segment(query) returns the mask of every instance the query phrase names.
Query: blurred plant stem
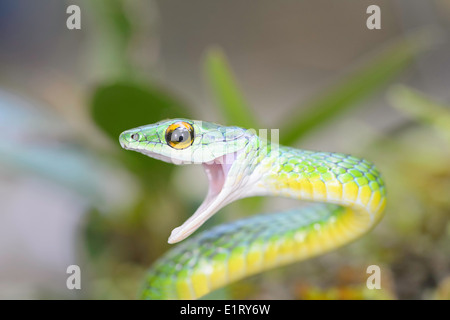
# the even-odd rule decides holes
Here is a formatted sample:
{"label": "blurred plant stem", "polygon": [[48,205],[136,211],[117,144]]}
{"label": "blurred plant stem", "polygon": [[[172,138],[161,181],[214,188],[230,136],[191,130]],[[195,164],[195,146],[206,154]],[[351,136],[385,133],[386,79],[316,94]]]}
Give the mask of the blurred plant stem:
{"label": "blurred plant stem", "polygon": [[94,72],[99,73],[103,79],[130,80],[145,82],[152,78],[153,68],[159,53],[159,40],[157,31],[158,11],[153,1],[142,2],[119,0],[97,0],[86,2],[91,8],[92,18],[96,21],[91,26],[90,34],[92,38],[91,64],[96,66]]}
{"label": "blurred plant stem", "polygon": [[439,104],[424,94],[416,90],[407,87],[403,85],[393,85],[388,92],[388,98],[391,104],[391,105],[419,121],[425,124],[430,125],[435,128],[439,135],[441,135],[450,144],[450,107]]}
{"label": "blurred plant stem", "polygon": [[130,42],[134,31],[133,26],[126,13],[124,1],[120,0],[112,0],[102,1],[89,1],[88,4],[92,7],[95,20],[98,26],[98,36],[95,37],[96,42],[94,44],[97,51],[96,60],[96,65],[103,66],[103,70],[107,69],[107,74],[112,74],[119,78],[133,78],[135,68],[132,63],[128,51]]}
{"label": "blurred plant stem", "polygon": [[323,91],[315,98],[305,103],[299,108],[300,112],[293,112],[292,116],[280,126],[280,143],[290,145],[301,139],[313,130],[330,121],[349,109],[362,106],[362,101],[394,79],[412,63],[417,56],[433,46],[436,42],[436,37],[433,30],[428,29],[424,29],[392,43],[383,51],[370,61],[359,67],[358,70],[344,78],[338,83]]}
{"label": "blurred plant stem", "polygon": [[226,124],[239,126],[250,129],[250,128],[257,129],[259,128],[255,115],[252,112],[243,94],[239,88],[237,81],[230,67],[225,55],[221,49],[217,47],[212,47],[207,50],[204,62],[204,67],[207,81],[219,109],[224,116],[226,121]]}

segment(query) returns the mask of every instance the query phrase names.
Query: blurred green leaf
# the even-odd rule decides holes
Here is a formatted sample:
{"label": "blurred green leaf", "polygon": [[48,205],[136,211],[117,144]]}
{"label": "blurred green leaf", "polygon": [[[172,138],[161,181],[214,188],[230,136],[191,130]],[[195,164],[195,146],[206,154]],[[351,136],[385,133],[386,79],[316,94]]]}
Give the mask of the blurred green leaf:
{"label": "blurred green leaf", "polygon": [[116,83],[102,86],[96,89],[93,96],[91,108],[93,118],[100,128],[108,134],[112,139],[116,141],[122,131],[139,126],[154,123],[166,118],[181,117],[185,117],[189,115],[188,109],[185,105],[171,94],[161,89],[154,86],[128,82],[118,82]]}
{"label": "blurred green leaf", "polygon": [[393,85],[388,92],[388,98],[392,106],[411,116],[419,121],[432,126],[446,139],[450,142],[450,111],[449,107],[439,104],[424,94],[416,90],[407,87],[403,85]]}
{"label": "blurred green leaf", "polygon": [[323,91],[319,96],[304,104],[300,109],[305,112],[295,113],[289,117],[285,124],[281,126],[280,143],[289,145],[294,143],[316,128],[352,107],[361,106],[360,102],[379,89],[397,76],[409,65],[413,62],[414,58],[435,43],[435,38],[430,30],[423,30],[408,37],[400,39],[387,47],[384,51],[341,82],[328,89]]}
{"label": "blurred green leaf", "polygon": [[210,48],[206,54],[205,65],[206,77],[212,91],[213,95],[226,119],[227,124],[237,125],[246,128],[257,128],[257,122],[246,102],[243,93],[239,90],[237,82],[228,63],[225,55],[221,49],[217,48]]}
{"label": "blurred green leaf", "polygon": [[[166,92],[153,86],[126,82],[112,84],[101,86],[94,92],[91,105],[92,118],[96,123],[116,144],[120,149],[118,138],[121,132],[136,127],[157,122],[163,119],[178,117],[188,117],[189,113],[185,105]],[[134,152],[126,151],[120,153],[124,162],[137,176],[149,186],[156,186],[155,180],[159,180],[167,179],[167,176],[174,166],[155,160]]]}

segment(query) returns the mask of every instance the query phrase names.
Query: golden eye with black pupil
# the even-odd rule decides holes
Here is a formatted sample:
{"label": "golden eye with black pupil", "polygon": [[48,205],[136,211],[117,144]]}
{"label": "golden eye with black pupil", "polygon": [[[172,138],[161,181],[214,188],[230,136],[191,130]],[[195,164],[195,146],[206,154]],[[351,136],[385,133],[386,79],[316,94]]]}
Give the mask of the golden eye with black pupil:
{"label": "golden eye with black pupil", "polygon": [[179,150],[184,149],[188,147],[193,144],[194,138],[194,128],[189,123],[183,122],[177,122],[170,125],[167,129],[165,135],[166,141],[169,146],[175,149]]}

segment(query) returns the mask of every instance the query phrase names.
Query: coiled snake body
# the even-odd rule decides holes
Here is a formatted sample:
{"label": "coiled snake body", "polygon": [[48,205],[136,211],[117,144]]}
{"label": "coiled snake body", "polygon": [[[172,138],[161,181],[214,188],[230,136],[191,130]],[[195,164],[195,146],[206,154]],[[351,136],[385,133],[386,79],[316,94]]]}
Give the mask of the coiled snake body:
{"label": "coiled snake body", "polygon": [[192,237],[170,250],[154,264],[148,273],[142,293],[143,299],[195,299],[231,282],[265,270],[312,257],[339,247],[367,233],[382,217],[385,205],[385,187],[379,172],[370,162],[340,153],[316,152],[296,149],[272,143],[257,136],[255,132],[237,127],[226,127],[214,123],[184,119],[172,119],[125,131],[120,136],[120,142],[123,148],[136,151],[160,160],[177,164],[202,164],[209,181],[209,189],[205,200],[193,215],[181,226],[173,230],[168,243],[178,242],[186,238],[222,207],[237,199],[253,196],[281,196],[323,203],[289,211],[255,216],[215,227]]}

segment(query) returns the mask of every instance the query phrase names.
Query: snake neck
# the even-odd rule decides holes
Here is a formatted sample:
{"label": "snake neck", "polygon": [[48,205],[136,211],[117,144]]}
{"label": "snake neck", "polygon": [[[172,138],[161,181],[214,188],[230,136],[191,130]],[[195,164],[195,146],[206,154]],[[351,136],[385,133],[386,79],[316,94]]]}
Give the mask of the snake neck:
{"label": "snake neck", "polygon": [[385,186],[380,174],[373,164],[366,160],[340,153],[320,152],[296,149],[271,143],[255,138],[255,142],[236,160],[242,163],[238,166],[242,172],[236,170],[236,174],[241,174],[241,197],[258,196],[280,196],[309,201],[334,203],[342,206],[351,207],[367,215],[375,223],[379,218],[385,204]]}

